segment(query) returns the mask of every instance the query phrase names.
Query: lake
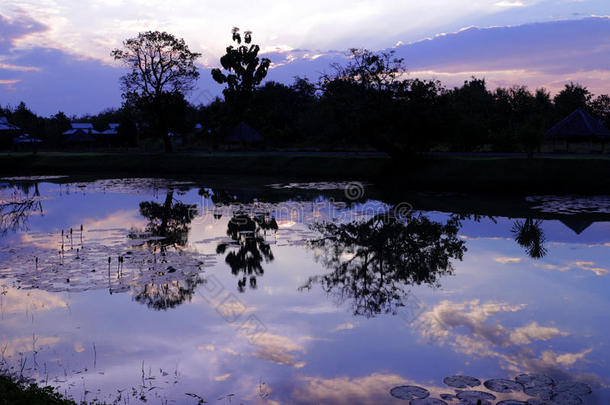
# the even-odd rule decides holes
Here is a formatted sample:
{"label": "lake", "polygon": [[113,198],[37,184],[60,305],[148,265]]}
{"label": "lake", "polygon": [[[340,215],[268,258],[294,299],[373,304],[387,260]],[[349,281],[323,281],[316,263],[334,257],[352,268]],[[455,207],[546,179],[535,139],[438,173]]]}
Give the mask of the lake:
{"label": "lake", "polygon": [[53,386],[77,400],[161,404],[234,403],[361,404],[398,403],[429,404],[456,403],[601,404],[610,404],[610,313],[610,196],[473,196],[450,193],[408,193],[357,182],[298,182],[259,178],[159,179],[102,179],[42,176],[0,179],[0,370]]}

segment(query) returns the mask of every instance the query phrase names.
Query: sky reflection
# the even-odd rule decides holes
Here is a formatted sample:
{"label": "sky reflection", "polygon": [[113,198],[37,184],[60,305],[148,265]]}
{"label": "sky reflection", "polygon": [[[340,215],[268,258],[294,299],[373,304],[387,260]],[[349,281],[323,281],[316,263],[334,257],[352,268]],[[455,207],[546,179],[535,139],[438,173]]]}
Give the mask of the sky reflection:
{"label": "sky reflection", "polygon": [[[393,403],[388,390],[397,385],[420,385],[437,396],[455,391],[443,384],[443,377],[462,373],[480,378],[512,378],[521,373],[542,373],[558,380],[578,380],[594,387],[587,403],[605,403],[609,398],[610,354],[607,346],[610,239],[608,222],[595,222],[578,234],[558,219],[544,219],[541,225],[548,254],[534,259],[517,243],[511,230],[516,218],[462,218],[455,237],[467,247],[462,259],[451,258],[452,272],[440,275],[434,284],[403,282],[402,304],[395,312],[374,311],[365,316],[354,313],[352,296],[338,296],[314,282],[309,290],[298,289],[313,278],[334,274],[306,242],[322,235],[295,217],[278,218],[278,231],[258,231],[274,258],[260,261],[254,289],[247,278],[245,288],[240,288],[243,271],[233,271],[226,251],[238,252],[255,236],[249,228],[232,239],[231,222],[235,216],[210,210],[212,195],[201,195],[198,186],[142,183],[151,187],[100,187],[99,183],[80,183],[85,188],[49,182],[38,183],[44,214],[29,217],[27,229],[9,230],[0,240],[0,347],[4,366],[65,390],[76,398],[112,400],[129,397],[130,401],[175,399],[181,403],[197,402],[196,394],[209,401],[221,397],[247,403]],[[151,217],[142,216],[142,202],[159,205],[161,218],[172,187],[170,210],[181,204],[196,204],[197,211],[186,229],[176,224],[185,235],[175,239],[175,232],[150,228]],[[415,210],[429,221],[446,224],[454,214]],[[357,248],[339,255],[340,263],[354,259]],[[261,186],[260,199],[273,203],[267,188]],[[312,201],[309,195],[294,191],[293,200]],[[257,256],[248,248],[243,256],[250,265]],[[224,252],[217,252],[219,243],[236,244]],[[326,191],[313,193],[320,202]],[[72,227],[72,249],[67,235]]]}

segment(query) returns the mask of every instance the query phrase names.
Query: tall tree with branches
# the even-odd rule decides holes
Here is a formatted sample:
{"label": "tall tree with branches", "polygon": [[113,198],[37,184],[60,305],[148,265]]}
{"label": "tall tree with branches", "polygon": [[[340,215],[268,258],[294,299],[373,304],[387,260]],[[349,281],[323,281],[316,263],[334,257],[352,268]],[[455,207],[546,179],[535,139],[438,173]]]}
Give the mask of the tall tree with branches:
{"label": "tall tree with branches", "polygon": [[166,112],[168,105],[177,99],[183,99],[188,92],[192,91],[199,76],[195,61],[201,54],[191,51],[184,40],[166,32],[154,31],[148,31],[123,41],[123,49],[114,49],[111,54],[116,60],[121,62],[131,71],[120,78],[125,101],[135,106],[140,110],[149,114],[151,123],[155,128],[156,135],[164,139],[165,151],[172,152],[172,145],[169,136]]}

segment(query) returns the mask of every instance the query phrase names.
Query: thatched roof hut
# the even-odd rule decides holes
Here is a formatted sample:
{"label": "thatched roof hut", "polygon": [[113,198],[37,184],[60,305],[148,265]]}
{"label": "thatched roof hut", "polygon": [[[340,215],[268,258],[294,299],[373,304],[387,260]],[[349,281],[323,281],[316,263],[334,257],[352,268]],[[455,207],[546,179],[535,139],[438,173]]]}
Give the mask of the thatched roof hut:
{"label": "thatched roof hut", "polygon": [[579,108],[548,130],[545,135],[546,139],[551,140],[586,141],[594,140],[603,141],[610,141],[610,131],[603,124],[603,123],[584,110]]}
{"label": "thatched roof hut", "polygon": [[226,138],[225,142],[233,144],[249,144],[262,143],[264,140],[263,136],[251,127],[244,122],[240,122]]}

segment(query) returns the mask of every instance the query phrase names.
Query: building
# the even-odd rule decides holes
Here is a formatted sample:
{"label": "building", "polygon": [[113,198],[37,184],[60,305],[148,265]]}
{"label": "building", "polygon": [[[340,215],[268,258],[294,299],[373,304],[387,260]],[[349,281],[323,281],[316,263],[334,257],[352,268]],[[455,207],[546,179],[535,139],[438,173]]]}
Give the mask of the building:
{"label": "building", "polygon": [[6,117],[0,117],[0,148],[10,148],[13,143],[13,139],[21,134],[21,129],[17,126],[10,123]]}
{"label": "building", "polygon": [[241,121],[233,130],[230,134],[226,137],[225,142],[229,144],[234,144],[249,145],[260,144],[264,142],[263,136],[251,127],[245,123]]}
{"label": "building", "polygon": [[119,123],[112,123],[108,124],[108,129],[101,132],[99,132],[99,134],[106,135],[117,135],[120,125]]}
{"label": "building", "polygon": [[94,129],[92,123],[72,123],[71,126],[72,128],[62,133],[65,137],[63,142],[67,144],[77,144],[81,145],[86,144],[92,144],[96,140],[94,136],[100,133]]}
{"label": "building", "polygon": [[571,152],[588,153],[595,152],[599,153],[610,152],[610,131],[603,124],[603,123],[584,110],[579,108],[548,130],[545,134],[545,143],[551,143],[553,151],[558,152]]}

